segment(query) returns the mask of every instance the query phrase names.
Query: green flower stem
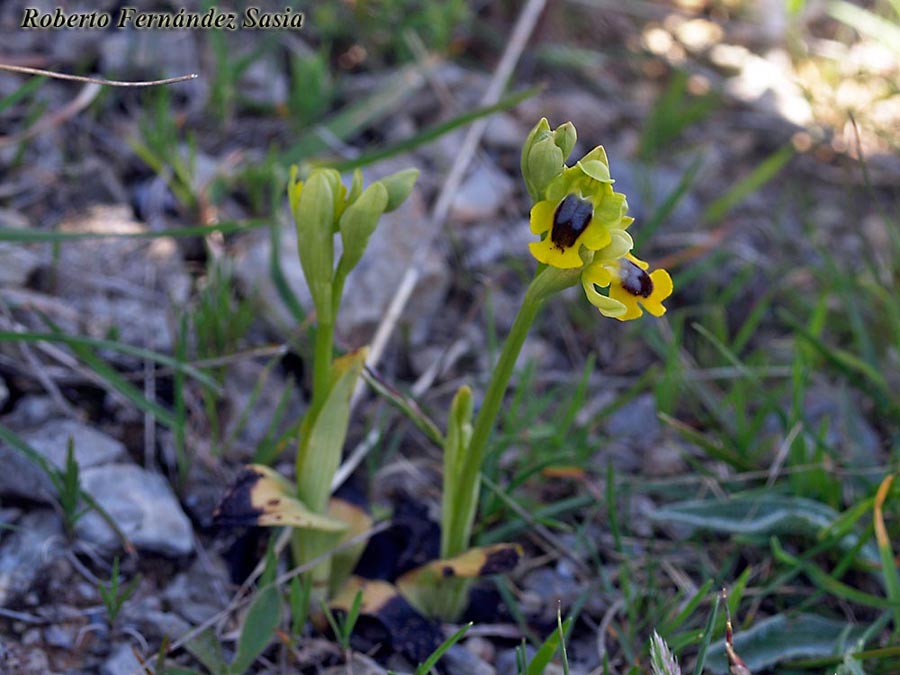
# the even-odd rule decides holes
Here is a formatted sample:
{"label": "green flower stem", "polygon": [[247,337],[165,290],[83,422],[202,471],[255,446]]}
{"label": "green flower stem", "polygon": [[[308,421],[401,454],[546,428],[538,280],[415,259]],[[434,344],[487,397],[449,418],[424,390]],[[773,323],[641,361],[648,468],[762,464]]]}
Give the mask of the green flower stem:
{"label": "green flower stem", "polygon": [[316,331],[314,350],[312,399],[309,412],[310,419],[315,419],[328,395],[331,384],[331,370],[333,357],[334,321],[324,322],[320,320],[317,326]]}
{"label": "green flower stem", "polygon": [[450,513],[444,515],[444,524],[449,532],[442,538],[442,558],[448,558],[468,550],[477,504],[480,481],[480,472],[487,452],[488,444],[517,360],[529,331],[544,301],[551,295],[578,282],[581,270],[561,270],[548,267],[540,269],[529,286],[492,375],[480,409],[476,417],[471,438],[459,477],[455,484],[458,488],[457,494],[451,496],[454,506]]}

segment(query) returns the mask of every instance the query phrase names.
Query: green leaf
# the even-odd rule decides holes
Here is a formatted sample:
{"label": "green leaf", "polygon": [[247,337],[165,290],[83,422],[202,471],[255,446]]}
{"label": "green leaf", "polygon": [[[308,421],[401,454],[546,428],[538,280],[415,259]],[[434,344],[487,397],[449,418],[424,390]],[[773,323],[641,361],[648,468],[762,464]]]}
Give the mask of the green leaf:
{"label": "green leaf", "polygon": [[227,675],[228,671],[228,665],[222,652],[222,647],[215,633],[212,629],[207,629],[196,636],[185,644],[185,648],[214,675]]}
{"label": "green leaf", "polygon": [[448,557],[460,554],[468,548],[479,486],[477,479],[470,484],[461,484],[464,479],[466,464],[472,460],[468,452],[472,431],[473,400],[471,389],[467,386],[461,386],[457,392],[452,402],[447,424],[447,430],[444,446],[444,472],[442,498],[441,557]]}
{"label": "green leaf", "polygon": [[280,620],[281,608],[281,598],[275,585],[271,584],[259,590],[247,613],[238,643],[237,653],[234,660],[229,669],[230,675],[242,675],[270,643]]}
{"label": "green leaf", "polygon": [[214,513],[215,521],[220,524],[241,526],[288,527],[335,533],[347,529],[346,523],[312,510],[296,497],[295,486],[271,468],[263,465],[247,465],[239,474]]}
{"label": "green leaf", "polygon": [[422,663],[416,668],[415,675],[427,675],[437,663],[443,654],[463,637],[474,624],[470,622],[464,625],[446,640]]}
{"label": "green leaf", "polygon": [[[835,646],[843,640],[852,642],[863,632],[863,628],[846,622],[813,614],[799,614],[789,618],[780,614],[755,623],[751,628],[734,635],[734,648],[752,672],[760,672],[783,662],[797,659],[835,657]],[[717,675],[728,673],[728,667],[724,639],[712,644],[707,664],[711,672]]]}
{"label": "green leaf", "polygon": [[573,619],[570,617],[563,623],[562,630],[555,630],[550,634],[539,648],[527,666],[526,675],[542,675],[547,665],[549,664],[561,643],[560,636],[567,633],[572,623]]}
{"label": "green leaf", "polygon": [[[800,535],[815,538],[824,530],[832,526],[840,517],[839,513],[827,505],[806,498],[766,494],[731,497],[725,500],[690,500],[668,505],[650,514],[653,520],[678,523],[708,530],[736,535],[756,535],[760,536],[785,535]],[[875,546],[870,542],[862,547],[860,553],[863,558],[876,564],[879,562],[879,554]],[[843,550],[849,550],[859,543],[858,535],[849,532],[840,539],[838,546]]]}
{"label": "green leaf", "polygon": [[350,398],[364,364],[367,353],[367,349],[361,349],[335,360],[333,366],[335,378],[323,406],[301,444],[296,459],[297,493],[300,499],[312,510],[321,513],[325,511],[331,491],[331,482],[339,464],[348,426],[350,410]]}

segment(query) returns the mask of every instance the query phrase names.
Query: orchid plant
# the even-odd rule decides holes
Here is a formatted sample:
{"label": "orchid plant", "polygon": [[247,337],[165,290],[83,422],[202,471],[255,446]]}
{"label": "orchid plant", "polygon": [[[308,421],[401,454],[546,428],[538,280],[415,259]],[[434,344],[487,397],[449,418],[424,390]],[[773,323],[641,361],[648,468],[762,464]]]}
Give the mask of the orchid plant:
{"label": "orchid plant", "polygon": [[[638,318],[646,311],[657,318],[666,312],[663,302],[673,293],[672,277],[663,269],[649,271],[649,265],[634,255],[626,196],[614,191],[607,154],[600,145],[569,166],[564,162],[576,144],[576,128],[569,122],[553,130],[544,118],[529,133],[521,154],[521,169],[531,201],[530,228],[540,239],[529,246],[539,264],[494,368],[477,415],[470,387],[462,386],[453,399],[443,440],[444,459],[440,559],[404,574],[394,585],[408,602],[425,615],[455,621],[464,609],[471,577],[505,571],[516,564],[521,550],[510,544],[472,550],[471,539],[480,488],[480,475],[492,433],[521,348],[542,306],[553,294],[581,283],[588,300],[602,315],[624,321]],[[372,521],[351,516],[346,504],[333,501],[330,494],[350,419],[350,396],[365,363],[365,349],[335,358],[333,342],[335,322],[347,276],[361,258],[382,214],[398,207],[411,191],[418,172],[405,170],[363,188],[361,174],[356,171],[348,190],[333,169],[314,169],[304,182],[293,168],[287,193],[297,230],[300,262],[312,296],[317,324],[314,352],[311,402],[300,429],[296,457],[296,483],[291,483],[266,466],[247,467],[217,512],[221,521],[293,527],[292,550],[297,565],[318,559]],[[331,597],[338,608],[362,588],[362,613],[367,612],[366,582],[347,578],[360,551],[359,546],[342,557],[327,558],[304,577],[308,597],[316,603]],[[335,265],[335,235],[341,238],[343,252]],[[377,583],[378,593],[383,594],[384,582]]]}

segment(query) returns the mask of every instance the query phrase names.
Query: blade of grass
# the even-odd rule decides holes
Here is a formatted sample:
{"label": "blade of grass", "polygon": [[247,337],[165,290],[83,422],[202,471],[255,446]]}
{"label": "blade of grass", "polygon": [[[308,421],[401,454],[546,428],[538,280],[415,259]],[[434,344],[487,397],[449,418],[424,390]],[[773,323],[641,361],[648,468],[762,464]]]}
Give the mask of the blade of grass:
{"label": "blade of grass", "polygon": [[280,298],[297,324],[302,324],[306,315],[300,302],[288,283],[281,266],[280,248],[281,244],[281,235],[278,223],[272,223],[270,227],[270,239],[271,245],[270,249],[269,270],[270,277]]}
{"label": "blade of grass", "polygon": [[717,593],[714,606],[704,630],[703,639],[701,643],[694,670],[694,675],[702,675],[712,635],[716,622],[719,606],[721,599],[721,594]]}
{"label": "blade of grass", "polygon": [[[176,425],[176,418],[171,412],[145,396],[142,390],[129,381],[90,348],[81,343],[69,343],[70,347],[77,357],[81,360],[114,390],[136,406],[143,412],[151,414],[161,423],[170,429],[174,429]],[[64,336],[58,327],[46,316],[41,316],[42,320],[46,322],[57,335]],[[177,359],[172,361],[177,364]]]}
{"label": "blade of grass", "polygon": [[425,80],[424,74],[435,65],[437,61],[430,61],[424,64],[405,67],[391,77],[368,96],[344,107],[328,120],[304,134],[288,149],[282,153],[281,159],[284,164],[295,164],[329,149],[329,138],[342,141],[396,110],[424,84]]}
{"label": "blade of grass", "polygon": [[706,224],[714,224],[720,221],[733,207],[774,178],[794,155],[794,147],[789,144],[784,146],[766,159],[753,170],[751,174],[731,187],[725,194],[707,207],[701,218],[702,222]]}
{"label": "blade of grass", "polygon": [[888,406],[894,414],[900,413],[900,404],[881,372],[868,363],[849,351],[829,345],[809,332],[805,327],[794,319],[787,312],[779,312],[779,316],[787,323],[797,336],[806,342],[823,356],[847,375],[863,384],[868,383],[873,387],[882,398],[879,402]]}
{"label": "blade of grass", "polygon": [[702,157],[697,157],[689,166],[682,176],[678,183],[666,197],[657,207],[649,219],[642,224],[640,231],[635,237],[635,249],[640,250],[645,242],[650,240],[663,221],[668,218],[693,184],[702,165]]}
{"label": "blade of grass", "polygon": [[900,53],[900,28],[894,23],[866,9],[841,0],[833,0],[827,4],[827,11],[833,18],[846,24],[863,34],[875,39],[894,51]]}
{"label": "blade of grass", "polygon": [[17,90],[0,100],[0,115],[7,109],[13,106],[36,91],[47,80],[46,76],[31,77],[21,86]]}
{"label": "blade of grass", "polygon": [[428,675],[447,650],[459,641],[468,631],[473,626],[473,622],[468,622],[448,638],[422,663],[416,669],[416,675]]}
{"label": "blade of grass", "polygon": [[702,601],[708,596],[714,582],[713,579],[708,579],[693,595],[674,618],[665,622],[659,627],[658,632],[668,635],[677,631],[694,612]]}
{"label": "blade of grass", "polygon": [[373,370],[367,367],[363,369],[362,376],[365,381],[376,393],[384,398],[399,410],[433,443],[439,447],[444,446],[444,438],[442,432],[420,407],[416,401],[393,388]]}
{"label": "blade of grass", "polygon": [[885,477],[878,489],[874,501],[873,515],[876,538],[882,565],[882,574],[884,578],[884,583],[888,599],[895,604],[894,615],[894,636],[900,634],[900,578],[898,574],[897,566],[889,537],[885,526],[882,508],[887,497],[894,478],[893,474]]}
{"label": "blade of grass", "polygon": [[868,607],[897,610],[900,606],[897,602],[864,592],[838,581],[815,565],[790,554],[781,546],[777,537],[771,537],[770,542],[774,558],[783,563],[799,569],[814,583],[830,595]]}
{"label": "blade of grass", "polygon": [[553,631],[542,644],[529,663],[526,671],[526,675],[542,675],[546,667],[550,662],[558,649],[562,645],[564,650],[564,643],[562,638],[568,631],[573,621],[571,617],[566,619],[563,623],[559,624],[558,629]]}
{"label": "blade of grass", "polygon": [[495,104],[481,107],[466,113],[461,114],[445,122],[433,126],[405,140],[395,143],[388,147],[372,151],[353,159],[339,162],[331,162],[325,161],[318,165],[331,167],[343,173],[407,152],[437,139],[447,133],[481,118],[497,112],[508,110],[540,92],[544,87],[536,86],[509,95],[503,98]]}
{"label": "blade of grass", "polygon": [[190,377],[198,382],[214,389],[217,393],[221,393],[221,387],[213,378],[194,367],[175,358],[150,350],[115,341],[67,334],[60,332],[32,332],[0,331],[0,343],[5,341],[12,342],[21,341],[33,343],[38,342],[56,342],[65,344],[74,349],[106,349],[143,359],[153,361],[170,368],[174,371]]}
{"label": "blade of grass", "polygon": [[64,232],[10,228],[0,228],[0,242],[29,243],[50,242],[55,243],[112,238],[133,239],[154,239],[164,237],[182,238],[187,237],[201,237],[216,232],[227,234],[238,233],[269,225],[270,221],[262,220],[248,220],[244,221],[229,221],[208,225],[173,228],[152,231],[130,232]]}

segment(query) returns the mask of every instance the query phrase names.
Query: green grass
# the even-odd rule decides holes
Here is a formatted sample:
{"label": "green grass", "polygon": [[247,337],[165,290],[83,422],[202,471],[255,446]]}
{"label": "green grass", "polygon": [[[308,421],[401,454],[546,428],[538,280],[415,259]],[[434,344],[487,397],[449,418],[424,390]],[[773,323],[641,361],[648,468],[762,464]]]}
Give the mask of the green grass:
{"label": "green grass", "polygon": [[[602,635],[609,672],[647,672],[653,631],[669,645],[686,673],[726,669],[720,588],[727,587],[738,652],[756,671],[894,673],[900,660],[900,584],[895,564],[900,533],[900,485],[884,481],[900,467],[900,326],[898,208],[867,182],[865,165],[850,168],[863,185],[838,186],[847,204],[876,203],[889,236],[888,245],[874,248],[848,211],[859,253],[851,255],[808,214],[799,231],[781,208],[785,199],[805,215],[818,199],[804,179],[784,170],[795,150],[777,144],[703,207],[695,233],[735,233],[736,217],[752,198],[765,197],[772,231],[763,262],[740,258],[726,240],[675,268],[676,295],[664,320],[607,325],[578,297],[541,326],[541,336],[555,344],[567,336],[587,357],[555,379],[531,363],[517,373],[485,469],[477,542],[536,541],[528,553],[558,559],[576,556],[586,593],[599,596],[610,613]],[[182,487],[194,459],[189,427],[197,414],[217,455],[227,455],[279,365],[280,354],[270,358],[227,434],[219,409],[229,358],[244,350],[255,314],[252,295],[241,293],[225,260],[208,267],[182,317],[173,354],[159,354],[119,342],[65,334],[48,320],[43,330],[0,332],[3,345],[54,343],[129,405],[173,431]],[[432,64],[407,62],[380,90],[350,102],[331,53],[325,50],[292,60],[291,141],[247,162],[218,188],[243,195],[258,221],[221,223],[125,236],[230,236],[267,225],[274,246],[268,272],[299,327],[308,319],[279,266],[279,230],[272,217],[282,206],[287,160],[353,168],[412,151],[464,124],[514,105],[537,90],[510,95],[495,106],[459,113],[389,147],[367,145],[355,159],[335,158],[326,139],[351,142],[417,97]],[[679,183],[633,234],[645,246],[664,233],[685,195],[702,188],[703,153],[684,139],[728,112],[716,96],[690,97],[685,74],[676,73],[639,129],[638,155],[650,171],[667,165],[668,156],[688,158]],[[176,122],[171,95],[160,89],[144,101],[145,117],[132,147],[148,168],[164,177],[185,211],[195,217],[205,193],[194,181],[199,136]],[[302,641],[306,622],[300,583],[286,588],[261,583],[240,626],[235,657],[226,659],[219,636],[204,633],[188,650],[212,672],[244,672],[273,641],[285,596],[291,611],[290,634]],[[645,393],[651,393],[662,424],[661,439],[682,449],[682,474],[651,477],[618,469],[604,459],[611,439],[604,424],[611,414]],[[419,443],[438,444],[443,431],[395,383],[370,380],[395,407],[373,422],[387,431],[368,463],[373,472],[404,452],[403,419],[412,416]],[[595,630],[598,619],[577,603],[561,609],[568,617],[552,635],[537,635],[517,606],[515,579],[498,581],[515,620],[539,652],[520,671],[534,674],[565,655],[563,635]],[[227,120],[249,111],[237,83],[259,53],[239,58],[229,53],[227,35],[218,35],[211,44],[218,67],[210,113]],[[64,515],[74,524],[82,502],[95,507],[81,489],[75,460],[56,470],[4,426],[0,439],[52,475]],[[300,421],[285,419],[294,380],[283,382],[269,432],[253,453],[258,462],[271,463],[296,442]],[[153,400],[106,355],[111,351],[147,361],[172,380],[172,401]],[[2,229],[0,241],[21,245],[72,245],[99,235]],[[22,131],[44,110],[35,95],[44,82],[36,78],[0,102],[0,112],[23,105]],[[828,9],[842,21],[886,41],[895,28],[837,2]],[[584,77],[602,62],[594,51],[545,51],[545,66],[578,68]],[[444,50],[451,49],[454,22],[447,13],[431,25],[411,26]],[[334,9],[320,8],[322,23],[336,44],[346,42],[354,31]],[[376,36],[376,61],[408,60],[404,41]],[[425,674],[469,629],[465,625],[416,671]],[[813,416],[811,403],[831,391],[829,414]],[[111,585],[111,621],[126,597]],[[279,336],[302,353],[305,345],[287,328]],[[500,336],[489,326],[487,353],[495,354]],[[348,649],[352,621],[335,630]],[[866,444],[864,430],[876,439],[875,448]],[[631,361],[650,366],[628,371]],[[190,409],[197,391],[203,404]]]}

